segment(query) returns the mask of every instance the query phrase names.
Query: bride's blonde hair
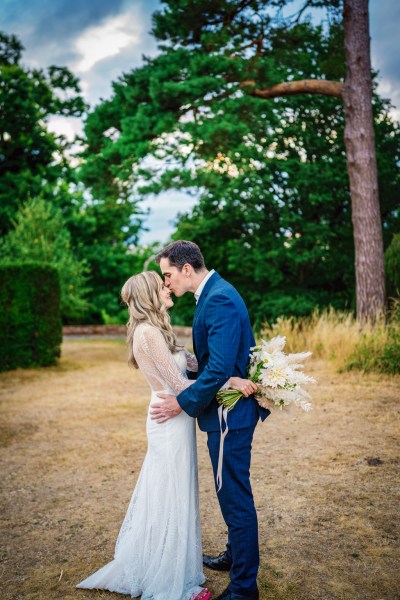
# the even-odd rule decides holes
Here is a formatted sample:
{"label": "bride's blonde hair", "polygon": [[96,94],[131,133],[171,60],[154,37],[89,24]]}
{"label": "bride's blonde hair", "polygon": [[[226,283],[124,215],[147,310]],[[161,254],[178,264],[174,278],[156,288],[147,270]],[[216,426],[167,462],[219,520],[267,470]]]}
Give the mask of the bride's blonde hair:
{"label": "bride's blonde hair", "polygon": [[123,286],[121,292],[121,298],[127,305],[129,316],[127,327],[128,363],[138,369],[138,365],[133,352],[133,337],[137,326],[141,323],[147,323],[154,326],[160,330],[164,337],[169,349],[173,353],[177,352],[182,348],[178,345],[176,336],[172,329],[168,312],[165,305],[160,298],[163,282],[159,275],[153,271],[145,271],[128,279]]}

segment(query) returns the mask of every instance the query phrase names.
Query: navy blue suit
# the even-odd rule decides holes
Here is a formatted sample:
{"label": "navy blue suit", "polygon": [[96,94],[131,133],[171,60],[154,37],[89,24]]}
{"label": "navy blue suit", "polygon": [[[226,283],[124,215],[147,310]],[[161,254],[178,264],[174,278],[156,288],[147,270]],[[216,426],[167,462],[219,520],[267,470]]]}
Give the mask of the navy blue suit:
{"label": "navy blue suit", "polygon": [[[220,429],[215,394],[231,376],[247,377],[250,347],[254,346],[255,342],[247,310],[243,300],[233,286],[214,273],[207,282],[199,298],[193,321],[193,344],[198,363],[197,381],[178,395],[177,400],[187,414],[198,419],[200,429],[208,432],[208,446],[215,479],[217,468],[220,437]],[[257,517],[250,482],[250,470],[251,448],[253,433],[259,418],[264,420],[270,412],[260,407],[254,397],[242,398],[228,415],[229,431],[225,439],[221,489],[218,494],[221,511],[228,528],[227,552],[232,558],[229,590],[241,594],[251,593],[257,590],[256,580],[259,563]]]}

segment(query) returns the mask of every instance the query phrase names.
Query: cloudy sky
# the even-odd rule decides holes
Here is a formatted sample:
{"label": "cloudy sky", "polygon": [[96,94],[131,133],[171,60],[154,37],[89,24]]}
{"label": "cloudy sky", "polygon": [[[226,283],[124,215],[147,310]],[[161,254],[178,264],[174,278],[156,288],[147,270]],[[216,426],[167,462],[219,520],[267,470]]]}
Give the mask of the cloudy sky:
{"label": "cloudy sky", "polygon": [[[27,66],[45,67],[51,64],[68,66],[80,79],[85,98],[93,106],[102,98],[108,98],[111,93],[111,82],[121,74],[141,64],[143,54],[151,56],[157,53],[156,43],[149,33],[151,26],[151,15],[160,5],[159,0],[0,0],[0,21],[2,30],[17,35],[25,47],[23,61]],[[394,103],[396,117],[400,119],[400,46],[398,29],[400,24],[400,0],[370,0],[370,22],[372,59],[373,67],[380,72],[380,92]],[[149,243],[156,240],[165,242],[173,229],[172,222],[178,212],[184,212],[192,206],[195,200],[185,194],[172,191],[150,199],[145,203],[152,211],[146,223],[150,230],[142,236],[141,243]],[[52,128],[69,136],[81,130],[81,121],[77,119],[56,119],[51,124]]]}

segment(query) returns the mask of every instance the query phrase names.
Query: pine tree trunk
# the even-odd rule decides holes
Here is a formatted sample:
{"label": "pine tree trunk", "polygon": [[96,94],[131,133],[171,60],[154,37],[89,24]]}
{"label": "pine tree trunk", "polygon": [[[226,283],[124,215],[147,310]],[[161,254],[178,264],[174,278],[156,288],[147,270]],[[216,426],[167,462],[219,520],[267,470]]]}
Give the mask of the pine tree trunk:
{"label": "pine tree trunk", "polygon": [[362,321],[369,319],[375,320],[377,316],[385,311],[385,284],[382,230],[378,191],[377,172],[372,107],[372,90],[368,12],[368,0],[344,0],[345,51],[346,63],[346,81],[342,91],[345,109],[345,141],[352,208],[352,219],[354,230],[357,310],[357,318]]}

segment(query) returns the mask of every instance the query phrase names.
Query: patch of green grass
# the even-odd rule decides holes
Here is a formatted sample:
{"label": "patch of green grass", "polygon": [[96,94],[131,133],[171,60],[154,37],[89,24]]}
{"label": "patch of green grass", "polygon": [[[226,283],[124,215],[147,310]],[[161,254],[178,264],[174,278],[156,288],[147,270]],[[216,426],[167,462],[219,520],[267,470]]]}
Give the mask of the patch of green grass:
{"label": "patch of green grass", "polygon": [[389,323],[384,339],[379,340],[381,337],[377,331],[377,339],[369,335],[364,334],[351,355],[347,364],[347,369],[361,369],[365,371],[374,371],[389,374],[395,374],[400,373],[400,327]]}

